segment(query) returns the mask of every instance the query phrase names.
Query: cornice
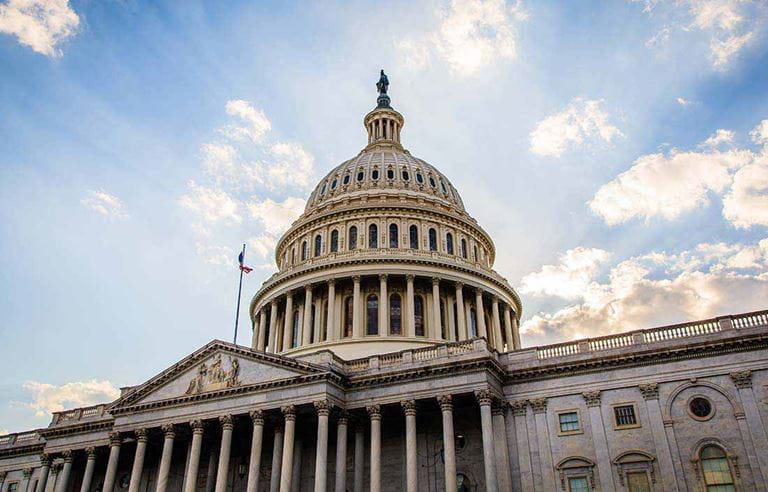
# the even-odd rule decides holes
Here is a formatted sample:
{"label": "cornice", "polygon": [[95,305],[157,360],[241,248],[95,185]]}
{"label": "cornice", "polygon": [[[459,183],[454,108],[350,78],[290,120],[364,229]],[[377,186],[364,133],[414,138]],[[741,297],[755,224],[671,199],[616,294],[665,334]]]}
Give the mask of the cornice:
{"label": "cornice", "polygon": [[504,381],[506,374],[504,368],[491,356],[491,352],[487,352],[485,356],[458,362],[450,362],[434,365],[428,365],[404,368],[400,370],[392,371],[380,370],[380,373],[349,377],[349,389],[353,390],[365,388],[386,386],[407,381],[416,381],[446,375],[456,375],[482,371],[488,371],[497,378],[500,382]]}
{"label": "cornice", "polygon": [[112,428],[114,420],[110,418],[98,421],[86,422],[70,425],[46,428],[39,431],[41,436],[46,439],[54,437],[58,437],[68,435],[73,435],[86,433],[103,430],[108,430]]}
{"label": "cornice", "polygon": [[4,458],[25,455],[35,454],[39,454],[43,452],[46,443],[37,443],[21,446],[12,447],[4,449],[0,449],[0,458]]}

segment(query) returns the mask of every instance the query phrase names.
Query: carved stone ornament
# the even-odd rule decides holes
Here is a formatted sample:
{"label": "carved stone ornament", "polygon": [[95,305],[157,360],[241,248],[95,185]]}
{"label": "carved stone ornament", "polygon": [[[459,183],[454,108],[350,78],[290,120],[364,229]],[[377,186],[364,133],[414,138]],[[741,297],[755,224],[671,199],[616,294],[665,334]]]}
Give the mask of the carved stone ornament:
{"label": "carved stone ornament", "polygon": [[74,458],[74,454],[72,450],[66,450],[62,453],[62,457],[65,462],[70,463],[72,462]]}
{"label": "carved stone ornament", "polygon": [[340,425],[347,425],[349,422],[349,415],[346,409],[338,409],[338,412],[336,416],[337,424]]}
{"label": "carved stone ornament", "polygon": [[219,420],[220,424],[224,430],[232,430],[234,426],[234,419],[232,415],[228,414],[219,417]]}
{"label": "carved stone ornament", "polygon": [[318,416],[328,416],[333,406],[328,400],[320,400],[312,402]]}
{"label": "carved stone ornament", "polygon": [[239,380],[240,364],[237,358],[229,357],[229,369],[225,369],[222,364],[221,354],[217,353],[213,358],[210,367],[204,362],[198,366],[197,375],[190,382],[185,394],[190,395],[206,392],[236,387],[242,383]]}
{"label": "carved stone ornament", "polygon": [[145,428],[139,428],[134,431],[136,437],[139,442],[146,442],[148,441],[149,433],[147,429]]}
{"label": "carved stone ornament", "polygon": [[501,415],[501,416],[505,416],[505,412],[507,404],[504,401],[500,400],[494,400],[493,404],[492,405],[492,415],[496,416]]}
{"label": "carved stone ornament", "polygon": [[485,406],[483,405],[490,406],[493,400],[493,395],[491,391],[487,389],[482,390],[475,390],[474,394],[480,406]]}
{"label": "carved stone ornament", "polygon": [[283,415],[286,422],[291,421],[295,421],[296,417],[296,409],[294,405],[289,405],[281,407],[281,411]]}
{"label": "carved stone ornament", "polygon": [[752,388],[752,374],[751,370],[744,370],[740,371],[731,372],[730,376],[734,383],[737,388],[741,389],[748,388]]}
{"label": "carved stone ornament", "polygon": [[203,420],[198,419],[196,420],[192,420],[189,424],[193,431],[193,433],[198,433],[202,434],[204,430],[205,425]]}
{"label": "carved stone ornament", "polygon": [[415,416],[417,412],[417,408],[415,400],[405,400],[400,402],[406,416]]}
{"label": "carved stone ornament", "polygon": [[601,394],[599,390],[594,390],[596,391],[591,391],[583,392],[582,395],[585,400],[587,407],[599,406],[601,402]]}
{"label": "carved stone ornament", "polygon": [[87,457],[88,460],[95,460],[97,456],[97,448],[95,447],[89,447],[85,449],[85,450]]}
{"label": "carved stone ornament", "polygon": [[1,485],[4,481],[7,475],[7,472],[3,471],[1,472],[0,473],[0,483]]}
{"label": "carved stone ornament", "polygon": [[110,446],[120,446],[122,441],[120,433],[114,431],[109,433],[109,438]]}
{"label": "carved stone ornament", "polygon": [[264,421],[263,410],[259,409],[255,409],[250,412],[250,417],[252,421],[253,425],[259,425],[263,426],[264,425]]}
{"label": "carved stone ornament", "polygon": [[381,418],[381,409],[380,405],[376,404],[365,407],[367,411],[371,420],[380,420]]}
{"label": "carved stone ornament", "polygon": [[452,401],[452,395],[448,394],[444,394],[437,397],[438,403],[442,411],[452,411],[453,406]]}
{"label": "carved stone ornament", "polygon": [[[40,462],[42,467],[46,466],[50,467],[52,460],[52,459],[49,454],[43,452],[40,456]],[[1,478],[0,481],[2,481]]]}
{"label": "carved stone ornament", "polygon": [[25,468],[22,470],[23,476],[23,477],[25,480],[29,480],[33,472],[33,469],[31,468]]}
{"label": "carved stone ornament", "polygon": [[525,416],[527,412],[528,400],[517,400],[511,402],[510,405],[512,409],[514,416]]}
{"label": "carved stone ornament", "polygon": [[649,383],[647,384],[641,384],[638,386],[642,394],[642,395],[645,400],[657,400],[659,395],[658,388],[658,383]]}
{"label": "carved stone ornament", "polygon": [[171,439],[175,438],[175,432],[176,430],[174,424],[166,424],[161,426],[161,429],[163,433],[165,438],[169,438]]}
{"label": "carved stone ornament", "polygon": [[532,409],[535,414],[545,413],[547,408],[547,398],[535,398],[530,400],[530,404]]}

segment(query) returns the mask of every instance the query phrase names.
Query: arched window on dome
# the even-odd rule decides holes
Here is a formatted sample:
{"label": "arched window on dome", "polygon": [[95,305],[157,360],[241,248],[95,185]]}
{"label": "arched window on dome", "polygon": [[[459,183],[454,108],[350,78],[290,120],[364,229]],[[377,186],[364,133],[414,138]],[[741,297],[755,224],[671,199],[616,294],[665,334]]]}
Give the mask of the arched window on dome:
{"label": "arched window on dome", "polygon": [[390,296],[389,309],[390,307],[390,335],[402,335],[402,316],[401,299],[400,295],[395,293]]}
{"label": "arched window on dome", "polygon": [[338,179],[334,178],[331,183],[331,190],[335,190],[337,186],[337,180]]}
{"label": "arched window on dome", "polygon": [[423,176],[420,172],[417,172],[416,175],[416,179],[419,184],[423,184],[424,181]]}
{"label": "arched window on dome", "polygon": [[351,337],[353,334],[353,297],[347,297],[345,301],[344,310],[344,330],[343,337]]}
{"label": "arched window on dome", "polygon": [[299,326],[299,318],[300,318],[298,308],[293,313],[293,322],[292,331],[291,348],[296,348],[298,344]]}
{"label": "arched window on dome", "polygon": [[350,174],[348,173],[346,173],[343,178],[342,183],[344,185],[348,185],[350,181]]}
{"label": "arched window on dome", "polygon": [[441,179],[440,178],[440,183],[442,191],[445,194],[449,193],[448,192],[445,185],[444,181]]}
{"label": "arched window on dome", "polygon": [[376,181],[377,180],[379,179],[379,171],[378,169],[374,169],[372,172],[372,180]]}
{"label": "arched window on dome", "polygon": [[477,325],[477,316],[476,312],[474,308],[470,308],[470,332],[469,334],[470,338],[474,338],[478,336]]}
{"label": "arched window on dome", "polygon": [[447,252],[449,255],[453,255],[454,253],[453,237],[452,233],[448,232],[446,235],[446,248]]}
{"label": "arched window on dome", "polygon": [[423,296],[417,294],[414,298],[414,312],[415,334],[417,336],[424,336],[425,334],[424,304]]}
{"label": "arched window on dome", "polygon": [[307,241],[303,241],[302,244],[301,257],[301,261],[306,261],[308,256],[308,245]]}
{"label": "arched window on dome", "polygon": [[387,171],[387,179],[390,180],[394,180],[395,176],[395,173],[393,169],[391,168],[390,167]]}
{"label": "arched window on dome", "polygon": [[324,182],[322,186],[320,194],[323,195],[325,194],[327,186],[327,182]]}
{"label": "arched window on dome", "polygon": [[461,256],[465,259],[467,259],[467,247],[466,240],[463,238],[462,238],[460,243],[461,251]]}
{"label": "arched window on dome", "polygon": [[322,238],[320,234],[315,235],[314,246],[314,256],[316,257],[320,256],[322,247]]}
{"label": "arched window on dome", "polygon": [[398,248],[399,243],[398,234],[398,228],[397,224],[392,223],[389,227],[389,248]]}
{"label": "arched window on dome", "polygon": [[368,248],[373,249],[378,248],[378,230],[376,224],[370,224],[368,232],[369,237],[368,238]]}
{"label": "arched window on dome", "polygon": [[291,259],[290,261],[291,265],[295,264],[295,256],[296,251],[295,248],[291,250]]}
{"label": "arched window on dome", "polygon": [[437,251],[437,238],[436,231],[434,228],[430,228],[428,232],[429,243],[429,247],[430,251]]}
{"label": "arched window on dome", "polygon": [[429,183],[432,188],[436,188],[436,184],[434,178],[431,176],[429,176]]}
{"label": "arched window on dome", "polygon": [[706,491],[719,492],[733,492],[736,490],[734,481],[730,466],[728,462],[727,456],[723,449],[714,445],[707,445],[700,451],[701,469],[706,487]]}
{"label": "arched window on dome", "polygon": [[419,240],[418,227],[415,225],[411,225],[409,229],[409,247],[412,249],[419,249]]}
{"label": "arched window on dome", "polygon": [[309,341],[315,340],[318,338],[317,337],[315,333],[314,334],[316,315],[316,308],[314,304],[314,302],[311,306],[310,311],[311,314],[309,327],[310,333]]}
{"label": "arched window on dome", "polygon": [[367,297],[366,308],[366,335],[377,335],[379,330],[378,321],[378,297],[374,294],[372,294]]}
{"label": "arched window on dome", "polygon": [[473,247],[474,258],[473,258],[475,262],[477,262],[479,261],[478,250],[477,246],[475,244]]}
{"label": "arched window on dome", "polygon": [[352,226],[349,230],[348,243],[348,250],[353,250],[357,248],[357,228],[356,226]]}
{"label": "arched window on dome", "polygon": [[408,181],[409,179],[409,174],[407,170],[408,169],[403,168],[401,174],[401,175],[403,181]]}
{"label": "arched window on dome", "polygon": [[331,233],[330,250],[330,252],[334,253],[338,251],[338,230],[334,229]]}
{"label": "arched window on dome", "polygon": [[365,174],[364,171],[360,170],[357,174],[357,180],[358,182],[362,182],[364,178]]}

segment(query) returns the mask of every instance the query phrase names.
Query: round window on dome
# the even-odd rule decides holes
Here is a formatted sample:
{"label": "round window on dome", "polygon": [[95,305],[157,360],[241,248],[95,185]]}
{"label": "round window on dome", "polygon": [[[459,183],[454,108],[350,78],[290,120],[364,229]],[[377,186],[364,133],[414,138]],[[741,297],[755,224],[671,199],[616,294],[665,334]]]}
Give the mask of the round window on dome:
{"label": "round window on dome", "polygon": [[432,188],[434,188],[436,187],[436,183],[433,177],[431,175],[429,178],[429,183]]}
{"label": "round window on dome", "polygon": [[372,179],[374,180],[378,180],[379,178],[379,173],[378,169],[374,169],[372,172]]}
{"label": "round window on dome", "polygon": [[350,179],[350,175],[348,174],[346,174],[343,179],[343,185],[345,185],[349,184]]}
{"label": "round window on dome", "polygon": [[388,169],[387,172],[387,179],[392,180],[394,179],[395,175],[394,170],[390,169]]}
{"label": "round window on dome", "polygon": [[401,174],[402,178],[404,181],[408,181],[409,179],[409,174],[407,170],[403,169]]}
{"label": "round window on dome", "polygon": [[714,408],[710,400],[701,396],[695,396],[688,401],[688,409],[689,413],[695,420],[708,420],[714,415]]}
{"label": "round window on dome", "polygon": [[422,174],[417,172],[416,175],[416,179],[418,183],[423,183],[424,181],[423,176]]}
{"label": "round window on dome", "polygon": [[359,171],[357,175],[357,181],[359,182],[363,181],[365,173],[363,171]]}

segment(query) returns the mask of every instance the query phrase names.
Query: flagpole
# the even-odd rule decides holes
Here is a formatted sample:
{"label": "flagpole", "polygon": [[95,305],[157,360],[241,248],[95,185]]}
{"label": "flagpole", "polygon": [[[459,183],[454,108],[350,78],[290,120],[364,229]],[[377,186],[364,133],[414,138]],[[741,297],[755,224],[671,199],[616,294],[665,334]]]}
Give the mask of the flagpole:
{"label": "flagpole", "polygon": [[[243,269],[240,267],[239,284],[237,303],[236,316],[234,332],[234,336],[233,343],[237,345],[237,336],[239,319],[239,315],[241,296],[242,289]],[[246,244],[244,243],[241,255],[244,263],[245,259],[245,252]]]}

